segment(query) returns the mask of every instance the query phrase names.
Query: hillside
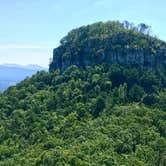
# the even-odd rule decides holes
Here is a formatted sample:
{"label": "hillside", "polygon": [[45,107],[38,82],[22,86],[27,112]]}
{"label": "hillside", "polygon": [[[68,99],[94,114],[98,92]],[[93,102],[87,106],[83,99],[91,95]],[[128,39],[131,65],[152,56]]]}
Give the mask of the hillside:
{"label": "hillside", "polygon": [[[99,23],[88,26],[90,32],[87,37],[80,40],[79,29],[71,31],[68,36],[61,41],[63,44],[54,50],[54,57],[50,67],[50,72],[39,72],[31,77],[10,88],[0,95],[0,165],[5,166],[48,166],[60,166],[64,165],[73,166],[96,166],[100,165],[109,166],[117,166],[121,165],[132,166],[166,166],[166,70],[163,62],[157,62],[155,66],[146,64],[142,66],[138,63],[138,65],[120,63],[117,61],[114,63],[107,61],[98,61],[97,54],[90,54],[97,51],[94,47],[98,49],[101,45],[97,42],[95,45],[88,47],[87,54],[71,54],[69,59],[76,58],[68,63],[64,63],[66,57],[62,58],[65,53],[61,48],[65,49],[72,45],[75,50],[83,47],[82,51],[87,47],[86,38],[92,38],[95,36],[113,36],[115,33],[115,48],[118,42],[128,42],[127,38],[117,38],[116,34],[122,31],[116,27],[112,29],[113,22],[109,22],[112,27],[107,27],[104,23],[100,28]],[[154,37],[151,37],[147,32],[133,29],[129,29],[131,39],[132,43],[138,43],[142,38],[146,38],[146,42],[154,41],[154,47],[149,44],[144,48],[140,45],[143,51],[152,49],[154,52],[158,52],[165,47],[165,43]],[[71,34],[78,37],[72,39],[69,44],[69,38]],[[80,61],[86,62],[86,57],[89,64],[80,65]],[[136,41],[131,37],[135,33]],[[101,34],[102,30],[108,34]],[[57,54],[57,49],[62,51]],[[124,54],[124,58],[129,55]],[[56,61],[58,57],[61,61]],[[77,46],[80,42],[81,47]],[[157,53],[152,56],[158,56]],[[118,48],[121,50],[122,45]],[[110,44],[112,48],[114,44]],[[149,58],[153,55],[149,54]],[[82,27],[83,31],[85,27]]]}
{"label": "hillside", "polygon": [[32,65],[28,66],[24,66],[13,64],[3,64],[5,65],[0,65],[0,90],[1,92],[5,90],[10,86],[16,85],[16,83],[18,83],[27,77],[31,77],[34,74],[36,74],[36,72],[42,70],[47,70],[43,68],[38,66]]}

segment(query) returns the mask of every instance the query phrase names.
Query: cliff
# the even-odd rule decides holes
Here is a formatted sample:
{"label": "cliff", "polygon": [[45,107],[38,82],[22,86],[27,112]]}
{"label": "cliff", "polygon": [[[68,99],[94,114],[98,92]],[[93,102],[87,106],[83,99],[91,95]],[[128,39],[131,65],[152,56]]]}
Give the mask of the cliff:
{"label": "cliff", "polygon": [[134,27],[127,28],[123,23],[115,22],[111,22],[103,23],[98,23],[86,26],[73,30],[65,37],[61,41],[61,45],[57,48],[54,49],[53,54],[53,59],[50,65],[50,71],[55,71],[53,70],[59,69],[63,72],[66,68],[72,65],[76,65],[79,67],[83,67],[98,64],[104,63],[109,64],[113,64],[117,63],[123,65],[132,65],[142,67],[140,68],[147,67],[154,67],[157,65],[166,65],[166,43],[139,30],[138,28]]}

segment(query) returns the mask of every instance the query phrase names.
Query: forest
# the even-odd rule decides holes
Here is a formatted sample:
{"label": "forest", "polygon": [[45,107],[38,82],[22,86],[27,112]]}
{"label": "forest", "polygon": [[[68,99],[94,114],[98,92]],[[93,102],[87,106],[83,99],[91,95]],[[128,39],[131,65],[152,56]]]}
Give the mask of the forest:
{"label": "forest", "polygon": [[[14,86],[9,88],[4,92],[0,94],[0,165],[5,166],[11,166],[15,165],[20,166],[71,166],[118,166],[122,165],[129,166],[166,166],[166,69],[164,65],[159,63],[155,66],[148,65],[144,66],[135,65],[111,64],[106,61],[81,65],[77,62],[88,56],[93,60],[99,56],[97,49],[104,46],[100,40],[93,45],[89,46],[87,51],[89,54],[84,55],[80,48],[87,48],[84,44],[95,35],[99,38],[110,34],[112,40],[112,35],[117,34],[113,37],[114,41],[110,45],[111,49],[122,50],[126,48],[123,43],[131,43],[125,45],[134,49],[136,45],[144,50],[144,54],[148,53],[153,57],[157,51],[165,48],[165,42],[158,39],[150,34],[149,26],[141,23],[137,28],[128,22],[122,23],[116,22],[109,22],[105,23],[99,23],[88,26],[89,33],[83,33],[87,27],[82,27],[72,31],[61,41],[62,46],[64,50],[62,56],[69,56],[72,60],[68,66],[62,69],[55,64],[55,56],[50,66],[50,72],[41,71],[31,77],[26,79]],[[68,51],[69,45],[75,49],[78,53]],[[78,30],[83,34],[88,34],[88,36],[80,37]],[[76,38],[70,38],[71,34]]]}

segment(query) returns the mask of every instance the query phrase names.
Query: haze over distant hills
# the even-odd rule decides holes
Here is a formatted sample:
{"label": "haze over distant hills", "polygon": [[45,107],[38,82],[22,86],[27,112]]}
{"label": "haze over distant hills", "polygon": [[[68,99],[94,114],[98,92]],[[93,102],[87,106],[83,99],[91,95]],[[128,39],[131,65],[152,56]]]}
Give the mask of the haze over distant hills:
{"label": "haze over distant hills", "polygon": [[32,64],[24,66],[25,65],[13,64],[3,64],[1,65],[0,66],[0,92],[4,91],[6,89],[10,86],[12,86],[19,82],[27,77],[29,77],[36,73],[37,71],[46,70],[47,70],[47,68],[41,67],[42,66]]}

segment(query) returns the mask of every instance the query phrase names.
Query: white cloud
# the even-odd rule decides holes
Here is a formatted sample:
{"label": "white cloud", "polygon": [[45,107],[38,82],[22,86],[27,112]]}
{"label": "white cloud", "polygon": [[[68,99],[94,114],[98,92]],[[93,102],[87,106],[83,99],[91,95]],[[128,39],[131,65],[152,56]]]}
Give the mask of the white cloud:
{"label": "white cloud", "polygon": [[32,64],[37,64],[43,66],[48,66],[49,62],[49,58],[53,57],[52,56],[52,50],[50,49],[40,50],[42,49],[37,50],[39,49],[32,50],[34,49],[0,49],[0,64],[8,63],[17,64],[25,65]]}
{"label": "white cloud", "polygon": [[49,63],[49,60],[52,56],[53,48],[55,48],[55,45],[51,44],[0,44],[0,64],[7,63],[12,63],[25,65],[30,64],[36,64],[47,67]]}
{"label": "white cloud", "polygon": [[0,44],[0,49],[50,49],[56,47],[52,45],[48,45],[40,44],[42,45],[28,44]]}

